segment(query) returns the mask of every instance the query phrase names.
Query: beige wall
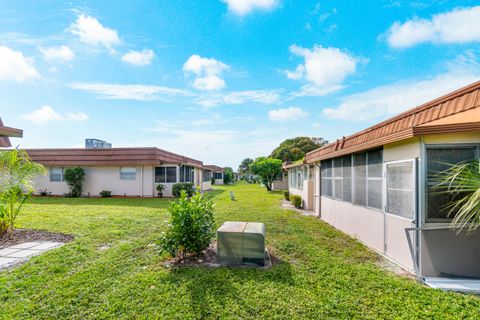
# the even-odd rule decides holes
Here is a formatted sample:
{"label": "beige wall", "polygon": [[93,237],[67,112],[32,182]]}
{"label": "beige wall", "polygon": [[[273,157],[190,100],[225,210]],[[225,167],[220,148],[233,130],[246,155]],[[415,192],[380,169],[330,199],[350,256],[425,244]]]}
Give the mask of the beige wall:
{"label": "beige wall", "polygon": [[432,144],[455,143],[480,143],[480,132],[471,132],[469,133],[461,133],[445,134],[429,135],[424,137],[425,144]]}
{"label": "beige wall", "polygon": [[288,170],[288,175],[287,179],[288,189],[291,195],[298,195],[302,197],[304,209],[312,211],[314,208],[314,189],[315,183],[313,180],[309,180],[307,174],[307,179],[305,179],[302,171],[303,184],[302,189],[295,188],[297,186],[290,186],[290,179],[291,174],[295,174],[293,170]]}
{"label": "beige wall", "polygon": [[396,161],[403,160],[412,159],[420,157],[421,146],[419,138],[413,138],[407,140],[396,143],[388,144],[384,146],[383,153],[383,161],[386,162]]}

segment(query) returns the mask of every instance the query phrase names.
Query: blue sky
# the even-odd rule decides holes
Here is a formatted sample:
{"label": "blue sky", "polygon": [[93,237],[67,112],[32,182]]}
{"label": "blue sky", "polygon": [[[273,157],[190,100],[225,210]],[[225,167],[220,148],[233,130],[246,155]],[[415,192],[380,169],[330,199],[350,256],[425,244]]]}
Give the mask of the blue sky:
{"label": "blue sky", "polygon": [[475,1],[322,1],[278,0],[229,0],[177,1],[7,1],[0,2],[0,115],[6,125],[24,129],[24,138],[11,140],[22,147],[81,147],[85,138],[101,138],[118,146],[154,146],[196,158],[208,163],[236,167],[243,158],[266,155],[285,138],[297,136],[316,136],[332,140],[355,132],[395,114],[480,79],[480,8]]}

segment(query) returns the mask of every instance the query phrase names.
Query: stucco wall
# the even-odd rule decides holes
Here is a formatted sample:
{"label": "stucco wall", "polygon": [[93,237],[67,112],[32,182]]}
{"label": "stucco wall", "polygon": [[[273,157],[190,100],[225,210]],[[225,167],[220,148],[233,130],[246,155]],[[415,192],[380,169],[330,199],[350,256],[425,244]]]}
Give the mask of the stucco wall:
{"label": "stucco wall", "polygon": [[211,189],[211,181],[207,181],[209,182],[202,182],[202,191],[206,191]]}
{"label": "stucco wall", "polygon": [[224,183],[223,179],[215,179],[215,180],[214,184],[217,185],[223,185]]}
{"label": "stucco wall", "polygon": [[386,162],[396,161],[403,160],[418,158],[420,157],[421,146],[419,138],[414,138],[391,144],[385,145],[383,151],[383,161]]}

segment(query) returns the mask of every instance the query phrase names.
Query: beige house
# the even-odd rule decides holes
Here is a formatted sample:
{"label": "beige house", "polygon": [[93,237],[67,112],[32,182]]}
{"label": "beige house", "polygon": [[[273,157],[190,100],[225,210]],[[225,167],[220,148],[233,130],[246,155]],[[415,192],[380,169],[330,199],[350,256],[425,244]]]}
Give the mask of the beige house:
{"label": "beige house", "polygon": [[11,147],[11,143],[10,142],[9,137],[13,137],[20,138],[23,136],[23,131],[20,129],[13,128],[9,127],[3,125],[1,118],[0,119],[0,147]]}
{"label": "beige house", "polygon": [[284,163],[283,170],[287,172],[287,177],[288,189],[291,195],[299,195],[302,199],[302,205],[303,209],[310,211],[315,211],[314,192],[314,179],[315,169],[314,165],[308,165],[303,160],[298,162],[292,163]]}
{"label": "beige house", "polygon": [[74,167],[81,167],[85,169],[86,175],[83,190],[83,196],[98,196],[100,192],[104,190],[111,191],[112,195],[119,196],[150,197],[158,196],[155,188],[158,184],[162,184],[166,187],[162,194],[167,197],[172,197],[172,185],[179,182],[190,182],[203,191],[210,189],[210,170],[205,168],[201,161],[193,159],[156,148],[79,148],[77,149],[30,149],[26,150],[33,161],[43,164],[48,170],[47,174],[37,178],[34,184],[37,190],[44,190],[53,195],[62,195],[68,192],[68,187],[65,182],[63,176],[65,168]]}
{"label": "beige house", "polygon": [[[462,232],[458,234],[450,229],[451,218],[443,205],[451,200],[448,196],[432,193],[431,187],[434,183],[432,176],[448,167],[445,163],[453,164],[463,161],[480,159],[480,81],[415,108],[357,133],[340,139],[335,142],[306,154],[306,165],[314,167],[314,188],[310,192],[314,199],[316,211],[321,219],[356,238],[421,278],[436,277],[457,277],[480,278],[480,232]],[[302,166],[295,175],[305,181],[308,174]]]}

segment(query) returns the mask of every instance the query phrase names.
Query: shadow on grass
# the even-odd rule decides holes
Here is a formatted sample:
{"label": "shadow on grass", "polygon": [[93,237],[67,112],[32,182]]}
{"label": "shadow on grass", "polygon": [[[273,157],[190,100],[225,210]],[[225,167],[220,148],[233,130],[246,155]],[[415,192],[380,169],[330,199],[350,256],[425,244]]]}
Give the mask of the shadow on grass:
{"label": "shadow on grass", "polygon": [[[211,306],[219,307],[223,309],[232,309],[232,305],[243,306],[243,309],[247,309],[252,306],[241,297],[245,295],[250,295],[256,292],[261,297],[270,284],[276,287],[278,283],[288,286],[295,285],[290,264],[284,261],[280,261],[269,269],[241,268],[222,267],[214,269],[201,267],[178,267],[172,270],[165,280],[170,282],[178,286],[186,286],[186,291],[189,295],[189,304],[191,309],[200,319],[212,317],[221,313],[221,310],[213,310]],[[252,309],[252,317],[256,311]],[[238,289],[243,287],[243,291]]]}
{"label": "shadow on grass", "polygon": [[[50,197],[35,197],[28,203],[36,205],[63,205],[94,206],[105,206],[136,207],[153,208],[151,209],[160,208],[168,208],[170,202],[175,200],[175,198],[119,198],[115,197],[109,198],[85,198],[87,197],[76,198]],[[221,189],[217,189],[206,192],[212,199],[226,191]]]}

